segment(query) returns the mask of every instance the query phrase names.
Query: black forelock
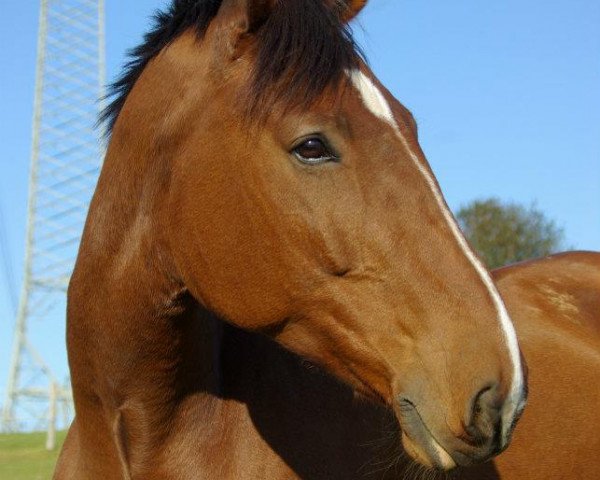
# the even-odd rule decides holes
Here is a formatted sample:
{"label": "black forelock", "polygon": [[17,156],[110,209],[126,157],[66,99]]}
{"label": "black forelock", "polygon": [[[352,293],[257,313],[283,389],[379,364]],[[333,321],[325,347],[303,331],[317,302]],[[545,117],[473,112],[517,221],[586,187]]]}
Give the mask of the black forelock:
{"label": "black forelock", "polygon": [[[353,38],[351,31],[341,18],[344,2],[339,0],[279,0],[266,20],[255,33],[257,38],[257,57],[253,73],[253,81],[249,90],[247,112],[259,116],[268,112],[274,103],[281,102],[290,106],[310,104],[330,85],[340,82],[348,70],[356,67],[362,55]],[[109,136],[128,96],[149,61],[186,30],[193,28],[199,37],[203,36],[212,20],[217,14],[223,0],[173,0],[169,8],[154,15],[154,26],[144,37],[143,43],[129,52],[129,59],[122,74],[110,87],[107,97],[110,102],[100,115],[100,123],[104,124]]]}

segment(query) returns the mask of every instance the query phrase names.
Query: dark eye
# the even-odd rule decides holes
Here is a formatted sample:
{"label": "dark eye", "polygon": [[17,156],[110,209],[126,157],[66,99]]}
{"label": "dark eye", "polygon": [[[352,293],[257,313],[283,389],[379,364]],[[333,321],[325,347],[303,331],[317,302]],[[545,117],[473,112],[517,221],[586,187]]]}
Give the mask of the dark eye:
{"label": "dark eye", "polygon": [[336,155],[331,150],[321,138],[317,137],[312,137],[305,140],[291,151],[296,157],[299,160],[304,163],[312,165],[319,164],[331,161],[337,161],[338,159]]}

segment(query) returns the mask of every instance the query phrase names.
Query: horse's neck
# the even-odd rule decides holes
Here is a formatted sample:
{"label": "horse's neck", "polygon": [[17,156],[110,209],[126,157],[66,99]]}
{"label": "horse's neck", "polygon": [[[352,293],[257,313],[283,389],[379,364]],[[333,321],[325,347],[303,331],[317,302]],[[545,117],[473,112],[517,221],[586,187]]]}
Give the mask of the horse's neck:
{"label": "horse's neck", "polygon": [[[395,424],[379,409],[356,401],[351,390],[260,335],[242,331],[226,324],[199,306],[173,274],[166,243],[160,237],[161,227],[148,203],[161,204],[151,195],[134,209],[111,191],[119,173],[102,178],[84,235],[80,255],[69,292],[69,351],[80,439],[97,448],[102,443],[128,467],[137,471],[151,464],[163,447],[171,441],[199,451],[210,450],[199,438],[214,435],[234,450],[241,437],[261,442],[264,455],[283,459],[298,471],[307,475],[325,465],[336,466],[330,459],[347,451],[347,445],[362,445],[380,435],[381,420]],[[135,198],[143,198],[145,186],[133,181],[129,186]],[[346,459],[342,462],[348,469],[358,467]],[[235,433],[223,441],[227,431]],[[352,457],[359,463],[359,451]]]}
{"label": "horse's neck", "polygon": [[139,156],[128,157],[116,144],[108,155],[89,214],[76,267],[70,283],[68,305],[68,348],[80,438],[93,444],[103,441],[107,449],[116,443],[121,462],[142,464],[169,435],[169,424],[182,399],[194,392],[215,390],[214,320],[208,315],[199,318],[200,312],[176,274],[160,220],[160,210],[164,200],[159,181],[160,173],[146,174],[147,165],[137,160]]}
{"label": "horse's neck", "polygon": [[[156,461],[165,445],[176,445],[204,466],[214,465],[218,456],[214,450],[216,443],[242,458],[262,454],[265,465],[282,461],[301,476],[314,476],[314,472],[355,471],[373,456],[372,447],[363,446],[382,437],[382,425],[396,425],[386,412],[355,399],[352,390],[266,338],[228,325],[199,306],[184,290],[169,298],[169,281],[145,278],[140,271],[122,277],[119,282],[107,281],[98,264],[85,257],[78,267],[71,292],[69,318],[69,346],[80,434],[98,449],[100,432],[105,431],[106,444],[131,471],[142,472]],[[78,275],[89,277],[85,284],[80,284]],[[396,441],[392,435],[384,443]]]}
{"label": "horse's neck", "polygon": [[[243,445],[234,445],[230,450],[234,455],[253,460],[252,465],[265,465],[281,462],[294,473],[283,477],[326,479],[355,477],[359,471],[361,476],[368,477],[371,470],[378,469],[371,463],[383,453],[389,455],[388,447],[397,450],[399,443],[397,424],[390,411],[357,398],[352,390],[318,368],[266,338],[223,324],[219,355],[222,389],[219,393],[217,401],[234,410],[214,419],[219,430],[217,438],[223,439],[225,430],[232,432],[234,438],[254,439],[252,452],[245,450]],[[235,425],[223,425],[223,418],[235,420]],[[264,474],[258,473],[254,476],[246,473],[246,478],[258,478]],[[230,478],[239,478],[239,474],[232,474]]]}

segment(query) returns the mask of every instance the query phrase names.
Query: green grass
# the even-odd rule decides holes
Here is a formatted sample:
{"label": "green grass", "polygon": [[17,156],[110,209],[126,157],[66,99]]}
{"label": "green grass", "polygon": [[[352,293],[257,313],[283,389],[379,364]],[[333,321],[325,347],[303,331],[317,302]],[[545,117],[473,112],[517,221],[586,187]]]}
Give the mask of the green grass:
{"label": "green grass", "polygon": [[45,446],[46,433],[8,434],[0,434],[0,480],[51,480],[56,461],[66,434],[60,431],[57,435],[57,448],[51,452],[46,451]]}

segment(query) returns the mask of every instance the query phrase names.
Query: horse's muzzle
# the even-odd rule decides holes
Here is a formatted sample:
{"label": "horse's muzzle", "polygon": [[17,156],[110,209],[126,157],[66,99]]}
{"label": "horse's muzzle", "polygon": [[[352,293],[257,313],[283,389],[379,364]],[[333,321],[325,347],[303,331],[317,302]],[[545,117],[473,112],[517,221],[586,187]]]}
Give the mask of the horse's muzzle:
{"label": "horse's muzzle", "polygon": [[426,423],[417,405],[407,398],[399,399],[395,409],[399,419],[403,433],[403,444],[408,454],[424,465],[442,470],[450,470],[458,466],[467,466],[485,462],[505,450],[509,445],[512,432],[524,408],[526,397],[525,391],[516,408],[510,408],[515,412],[510,425],[503,425],[502,412],[507,408],[506,401],[499,393],[496,384],[481,389],[473,396],[469,413],[462,422],[463,430],[460,434],[450,433],[445,425],[437,428]]}

